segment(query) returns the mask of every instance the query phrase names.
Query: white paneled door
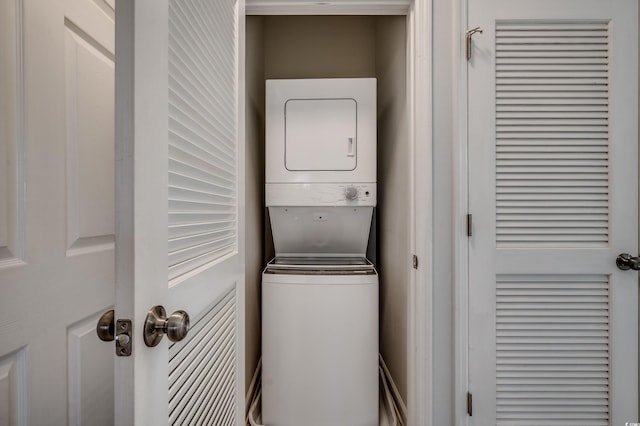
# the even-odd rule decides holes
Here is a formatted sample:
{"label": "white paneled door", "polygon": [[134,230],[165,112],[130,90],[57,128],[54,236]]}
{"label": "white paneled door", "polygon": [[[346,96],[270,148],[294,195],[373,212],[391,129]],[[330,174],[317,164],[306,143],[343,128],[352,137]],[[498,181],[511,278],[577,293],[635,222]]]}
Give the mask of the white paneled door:
{"label": "white paneled door", "polygon": [[468,25],[484,31],[473,36],[468,72],[469,209],[474,221],[469,244],[469,387],[474,400],[469,425],[555,426],[566,425],[621,425],[638,420],[638,272],[618,270],[615,260],[619,253],[638,254],[638,6],[636,0],[561,0],[532,2],[521,0],[468,0]]}
{"label": "white paneled door", "polygon": [[114,4],[108,0],[5,0],[0,3],[0,425],[113,425],[113,349],[96,338],[95,328],[99,315],[114,304],[114,168]]}
{"label": "white paneled door", "polygon": [[[116,319],[130,319],[132,323],[132,356],[116,358],[116,423],[120,425],[147,425],[176,424],[236,425],[244,423],[244,209],[243,76],[244,3],[240,0],[126,0],[117,2],[116,41],[118,54],[116,81]],[[157,305],[163,305],[168,314],[183,309],[190,317],[191,328],[185,340],[173,343],[165,336],[157,346],[148,348],[143,339],[144,320],[149,309]]]}

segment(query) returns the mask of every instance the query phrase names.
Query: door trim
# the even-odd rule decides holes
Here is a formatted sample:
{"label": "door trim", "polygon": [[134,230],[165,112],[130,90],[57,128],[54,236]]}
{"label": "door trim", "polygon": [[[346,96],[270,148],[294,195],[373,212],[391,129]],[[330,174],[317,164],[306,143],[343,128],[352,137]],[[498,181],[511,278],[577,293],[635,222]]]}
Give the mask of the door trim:
{"label": "door trim", "polygon": [[249,15],[404,15],[408,14],[412,0],[379,0],[375,1],[369,0],[343,0],[339,2],[321,3],[322,2],[299,0],[285,3],[275,0],[246,0],[246,14]]}
{"label": "door trim", "polygon": [[[342,5],[330,4],[320,6],[301,0],[283,6],[281,2],[258,2],[254,0],[246,0],[245,15],[285,15],[289,14],[324,15],[407,15],[407,89],[410,148],[413,162],[410,166],[410,180],[411,206],[409,214],[410,252],[419,257],[420,267],[411,271],[407,294],[407,396],[408,424],[412,426],[431,426],[433,387],[432,369],[433,325],[432,319],[433,305],[433,243],[432,222],[433,218],[432,143],[432,16],[433,0],[386,0],[382,1],[362,0],[349,1]],[[411,268],[411,259],[406,259],[407,267]]]}
{"label": "door trim", "polygon": [[454,382],[453,386],[454,396],[453,405],[455,426],[468,426],[467,402],[468,382],[468,342],[469,332],[468,328],[469,284],[468,268],[469,256],[469,237],[467,233],[467,216],[469,212],[468,199],[468,129],[467,123],[468,107],[468,74],[464,35],[468,22],[468,7],[467,0],[457,0],[454,5],[454,23],[453,34],[455,46],[453,69],[454,73],[453,119],[454,198],[454,220],[453,224],[454,266],[454,326]]}
{"label": "door trim", "polygon": [[[237,158],[246,158],[246,21],[246,1],[240,0],[236,2],[236,56],[237,60],[236,75],[236,117],[238,125],[237,132]],[[246,329],[247,325],[246,316],[246,274],[245,261],[242,260],[243,268],[242,279],[236,284],[236,297],[239,302],[236,306],[236,322],[241,325],[236,344],[237,356],[237,380],[235,400],[245,402],[240,406],[236,407],[236,421],[238,425],[244,424],[247,412],[246,389]],[[239,227],[238,238],[238,251],[246,257],[246,160],[239,161],[238,176],[243,178],[238,179],[238,223],[243,225]]]}
{"label": "door trim", "polygon": [[[409,128],[413,163],[410,167],[411,187],[410,230],[412,252],[419,258],[419,265],[411,275],[407,294],[408,358],[407,372],[408,378],[407,400],[408,424],[412,426],[431,426],[433,422],[432,416],[433,390],[433,208],[432,149],[433,145],[432,120],[432,74],[433,70],[432,33],[432,20],[433,0],[413,0],[408,12],[408,39],[407,48],[408,70]],[[408,266],[411,260],[407,259]]]}

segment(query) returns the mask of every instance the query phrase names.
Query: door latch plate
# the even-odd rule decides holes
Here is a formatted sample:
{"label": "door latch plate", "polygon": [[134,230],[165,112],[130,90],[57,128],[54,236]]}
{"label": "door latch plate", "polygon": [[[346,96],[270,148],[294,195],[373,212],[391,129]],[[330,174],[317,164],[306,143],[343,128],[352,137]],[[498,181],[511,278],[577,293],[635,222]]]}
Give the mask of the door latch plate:
{"label": "door latch plate", "polygon": [[131,331],[132,327],[131,320],[125,319],[119,320],[118,319],[116,323],[116,337],[115,335],[116,348],[115,352],[117,356],[130,356],[132,352],[132,346]]}

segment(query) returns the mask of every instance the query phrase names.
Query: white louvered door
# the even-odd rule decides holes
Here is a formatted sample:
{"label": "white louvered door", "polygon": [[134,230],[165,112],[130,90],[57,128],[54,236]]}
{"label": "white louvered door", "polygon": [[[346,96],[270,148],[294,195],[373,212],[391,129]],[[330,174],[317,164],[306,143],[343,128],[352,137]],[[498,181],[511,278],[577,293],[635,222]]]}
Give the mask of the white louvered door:
{"label": "white louvered door", "polygon": [[[116,318],[133,320],[133,352],[131,357],[116,357],[116,417],[118,425],[240,425],[244,420],[244,183],[243,102],[244,0],[118,0],[116,22],[116,260],[117,265]],[[185,340],[171,344],[165,336],[158,346],[149,349],[143,341],[144,321],[148,310],[155,305],[164,305],[168,314],[181,309],[190,315],[191,327]]]}
{"label": "white louvered door", "polygon": [[552,1],[496,0],[468,0],[469,28],[480,26],[484,33],[474,35],[471,60],[468,65],[469,212],[473,215],[473,233],[469,241],[469,389],[473,396],[473,412],[468,424],[505,426],[618,425],[638,421],[638,273],[618,270],[614,262],[619,252],[638,254],[638,36],[638,8],[636,0],[556,0]]}

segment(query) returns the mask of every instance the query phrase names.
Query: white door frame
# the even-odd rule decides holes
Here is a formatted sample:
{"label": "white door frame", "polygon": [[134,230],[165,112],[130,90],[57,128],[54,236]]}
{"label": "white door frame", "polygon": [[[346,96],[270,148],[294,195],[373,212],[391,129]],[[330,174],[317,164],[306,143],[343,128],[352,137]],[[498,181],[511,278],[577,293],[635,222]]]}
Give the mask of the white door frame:
{"label": "white door frame", "polygon": [[433,139],[432,112],[433,96],[432,91],[433,53],[431,48],[432,42],[432,0],[413,0],[408,12],[407,80],[409,120],[412,164],[410,174],[411,196],[410,221],[411,251],[419,260],[418,266],[410,276],[409,290],[407,294],[407,345],[408,363],[407,367],[408,381],[407,400],[408,426],[432,426],[433,376],[433,228],[433,206],[432,155]]}
{"label": "white door frame", "polygon": [[465,54],[465,40],[463,36],[466,30],[468,17],[467,0],[457,0],[454,4],[454,17],[452,38],[454,38],[453,87],[453,174],[454,178],[453,235],[454,314],[454,380],[453,389],[454,393],[453,408],[455,426],[464,426],[468,424],[467,406],[468,378],[468,265],[469,238],[467,234],[468,194],[468,153],[467,114],[468,110],[467,97],[468,90],[467,69],[467,62]]}
{"label": "white door frame", "polygon": [[[468,0],[455,0],[453,13],[454,19],[452,31],[455,49],[453,67],[454,82],[453,89],[453,148],[454,204],[453,209],[454,225],[453,229],[454,299],[454,396],[453,405],[455,426],[468,426],[467,403],[468,381],[469,368],[468,353],[469,325],[468,327],[469,285],[468,263],[469,241],[467,234],[468,193],[468,134],[467,129],[468,99],[468,77],[465,32],[474,26],[474,22],[468,22]],[[640,157],[637,162],[640,166]]]}
{"label": "white door frame", "polygon": [[433,280],[432,255],[433,251],[432,232],[432,52],[432,0],[352,0],[323,5],[302,0],[284,4],[278,1],[246,0],[246,15],[328,15],[407,15],[407,92],[412,163],[410,172],[411,180],[410,237],[410,252],[418,257],[420,266],[411,273],[407,298],[407,375],[408,385],[407,396],[408,422],[409,426],[432,426],[432,396],[432,296]]}

